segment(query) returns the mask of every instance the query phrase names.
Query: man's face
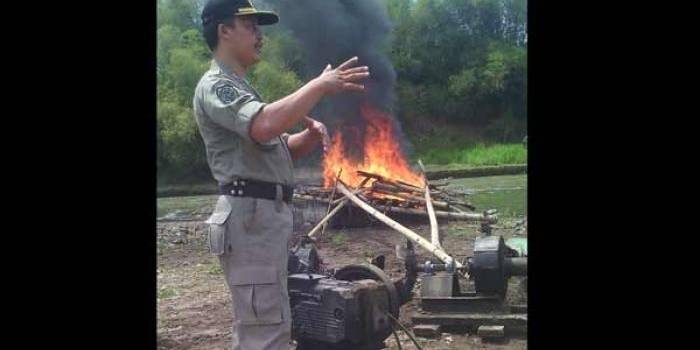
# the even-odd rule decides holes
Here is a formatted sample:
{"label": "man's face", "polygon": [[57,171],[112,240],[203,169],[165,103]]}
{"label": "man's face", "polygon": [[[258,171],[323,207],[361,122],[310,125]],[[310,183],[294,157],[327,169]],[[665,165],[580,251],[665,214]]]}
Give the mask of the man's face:
{"label": "man's face", "polygon": [[234,19],[234,27],[226,27],[227,34],[226,38],[230,49],[240,64],[244,66],[250,66],[256,63],[261,59],[260,55],[262,47],[262,34],[257,23],[257,17],[253,16],[241,16]]}

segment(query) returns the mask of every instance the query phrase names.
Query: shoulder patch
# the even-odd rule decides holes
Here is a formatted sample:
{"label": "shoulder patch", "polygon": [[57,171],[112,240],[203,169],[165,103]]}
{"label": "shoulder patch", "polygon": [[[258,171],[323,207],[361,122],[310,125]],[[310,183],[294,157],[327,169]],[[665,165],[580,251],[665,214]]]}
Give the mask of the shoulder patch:
{"label": "shoulder patch", "polygon": [[238,91],[231,82],[227,82],[217,87],[215,91],[217,96],[223,103],[228,104],[233,102],[238,96]]}

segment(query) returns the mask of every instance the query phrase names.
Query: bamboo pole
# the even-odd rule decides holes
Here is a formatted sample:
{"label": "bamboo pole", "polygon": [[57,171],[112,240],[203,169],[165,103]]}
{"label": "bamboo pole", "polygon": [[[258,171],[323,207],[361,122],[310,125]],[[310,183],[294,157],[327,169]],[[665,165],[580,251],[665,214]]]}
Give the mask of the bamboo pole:
{"label": "bamboo pole", "polygon": [[[333,199],[334,198],[337,186],[336,187],[337,182],[340,177],[342,173],[343,168],[340,168],[337,174],[331,194],[329,198],[328,207],[327,206],[326,217],[330,212],[331,208]],[[321,231],[321,235],[324,233],[327,225],[325,222],[322,226]]]}
{"label": "bamboo pole", "polygon": [[436,256],[445,263],[450,263],[454,262],[456,268],[462,268],[463,266],[460,262],[455,260],[451,257],[441,248],[437,247],[411,230],[407,228],[383,214],[368,204],[361,200],[347,189],[340,180],[337,185],[339,191],[352,201],[353,203],[390,227],[394,229],[421,246]]}
{"label": "bamboo pole", "polygon": [[431,231],[431,243],[438,247],[441,247],[437,222],[430,194],[430,186],[425,174],[425,169],[423,163],[419,158],[418,163],[422,171],[425,184],[425,201],[430,223]]}
{"label": "bamboo pole", "polygon": [[318,222],[314,228],[306,235],[311,238],[312,238],[319,229],[327,222],[341,209],[348,203],[348,199],[343,197],[343,201],[342,201],[332,210],[322,219]]}

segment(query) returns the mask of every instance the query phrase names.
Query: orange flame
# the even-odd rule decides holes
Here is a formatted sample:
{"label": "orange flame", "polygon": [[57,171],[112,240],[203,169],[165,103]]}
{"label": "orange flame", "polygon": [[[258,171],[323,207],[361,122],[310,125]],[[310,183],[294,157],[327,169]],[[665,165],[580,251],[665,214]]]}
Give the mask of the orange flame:
{"label": "orange flame", "polygon": [[363,106],[360,112],[368,124],[365,130],[364,149],[364,158],[361,162],[349,158],[345,151],[342,133],[336,131],[333,136],[331,146],[323,161],[324,187],[332,187],[339,170],[342,169],[341,180],[352,187],[359,186],[364,177],[355,172],[361,170],[422,187],[423,183],[422,175],[416,173],[410,168],[398,143],[394,136],[394,130],[390,116],[367,106]]}

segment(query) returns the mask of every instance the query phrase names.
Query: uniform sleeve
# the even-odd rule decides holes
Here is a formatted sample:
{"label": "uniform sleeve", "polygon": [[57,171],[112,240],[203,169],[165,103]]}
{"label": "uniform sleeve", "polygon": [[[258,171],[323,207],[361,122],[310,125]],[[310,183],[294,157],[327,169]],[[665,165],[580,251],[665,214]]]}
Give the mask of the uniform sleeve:
{"label": "uniform sleeve", "polygon": [[[221,79],[212,84],[210,88],[205,89],[202,103],[202,107],[206,113],[214,122],[246,139],[256,143],[250,136],[250,129],[252,125],[253,118],[259,113],[266,104],[256,99],[256,97],[250,93],[237,87],[233,82],[227,80]],[[260,145],[265,145],[274,143],[275,139],[271,141]]]}

